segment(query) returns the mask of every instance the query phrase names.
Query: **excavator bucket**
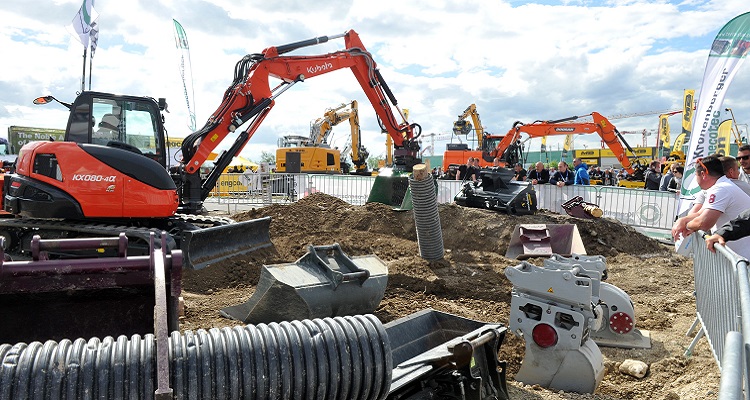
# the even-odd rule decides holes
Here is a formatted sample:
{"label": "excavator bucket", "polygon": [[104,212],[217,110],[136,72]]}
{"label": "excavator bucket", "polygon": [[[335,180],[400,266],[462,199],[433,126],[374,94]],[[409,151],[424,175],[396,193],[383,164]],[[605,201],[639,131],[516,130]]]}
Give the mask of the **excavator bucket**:
{"label": "excavator bucket", "polygon": [[391,206],[396,210],[409,210],[413,209],[412,197],[407,176],[388,176],[378,175],[376,177],[367,200],[367,203],[377,202]]}
{"label": "excavator bucket", "polygon": [[433,391],[440,392],[434,382],[443,382],[447,387],[440,388],[445,392],[450,388],[451,382],[456,386],[452,393],[462,393],[464,399],[509,399],[506,383],[506,362],[499,362],[497,357],[507,329],[499,324],[489,324],[430,309],[426,309],[386,324],[385,328],[391,343],[393,362],[392,381],[388,398],[443,398],[442,396],[426,395]]}
{"label": "excavator bucket", "polygon": [[249,323],[266,323],[300,319],[319,318],[372,313],[378,306],[384,295],[387,284],[387,265],[375,255],[351,258],[343,252],[338,244],[324,246],[310,246],[308,252],[294,263],[263,266],[258,284],[254,293],[247,302],[225,308],[220,311],[223,316]]}
{"label": "excavator bucket", "polygon": [[231,257],[247,254],[261,249],[271,247],[272,243],[270,239],[270,217],[263,218],[185,232],[180,246],[183,252],[185,268],[197,270]]}
{"label": "excavator bucket", "polygon": [[569,257],[575,254],[586,255],[586,251],[579,232],[577,226],[573,224],[520,224],[515,227],[507,250],[505,256],[508,258],[521,260],[533,257],[549,257],[555,254]]}

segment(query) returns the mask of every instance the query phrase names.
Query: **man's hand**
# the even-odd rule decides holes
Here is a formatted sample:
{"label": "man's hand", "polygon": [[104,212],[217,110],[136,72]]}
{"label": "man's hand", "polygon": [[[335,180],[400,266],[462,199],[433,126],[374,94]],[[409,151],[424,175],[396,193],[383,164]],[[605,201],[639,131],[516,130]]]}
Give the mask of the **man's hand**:
{"label": "man's hand", "polygon": [[707,247],[707,249],[713,252],[715,252],[715,244],[718,243],[722,245],[726,245],[725,239],[721,236],[717,234],[712,234],[712,235],[706,238],[705,240]]}
{"label": "man's hand", "polygon": [[677,220],[674,224],[671,231],[674,240],[678,240],[681,238],[685,238],[691,234],[691,231],[687,229],[687,224],[688,220],[684,217]]}

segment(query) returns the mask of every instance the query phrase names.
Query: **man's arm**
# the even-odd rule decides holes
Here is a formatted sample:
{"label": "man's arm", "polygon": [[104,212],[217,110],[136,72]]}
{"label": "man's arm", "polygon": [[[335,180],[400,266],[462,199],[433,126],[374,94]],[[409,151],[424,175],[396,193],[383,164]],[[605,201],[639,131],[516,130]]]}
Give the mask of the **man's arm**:
{"label": "man's arm", "polygon": [[720,227],[715,233],[721,236],[725,241],[737,240],[750,235],[750,209],[742,212],[734,219]]}
{"label": "man's arm", "polygon": [[716,223],[723,213],[724,212],[714,209],[702,208],[701,212],[694,218],[686,224],[687,229],[691,231],[703,230],[708,232]]}

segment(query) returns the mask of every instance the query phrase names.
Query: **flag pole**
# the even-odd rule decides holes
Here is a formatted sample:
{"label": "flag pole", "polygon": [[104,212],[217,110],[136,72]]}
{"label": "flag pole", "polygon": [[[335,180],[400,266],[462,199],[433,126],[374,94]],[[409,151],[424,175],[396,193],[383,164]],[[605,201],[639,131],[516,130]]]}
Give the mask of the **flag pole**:
{"label": "flag pole", "polygon": [[86,71],[86,67],[85,63],[87,55],[87,48],[84,48],[83,57],[83,67],[82,78],[81,85],[82,83],[81,90],[82,91],[86,90],[85,89],[85,81]]}
{"label": "flag pole", "polygon": [[89,91],[91,91],[92,79],[93,71],[92,67],[93,63],[93,57],[90,57],[89,60]]}

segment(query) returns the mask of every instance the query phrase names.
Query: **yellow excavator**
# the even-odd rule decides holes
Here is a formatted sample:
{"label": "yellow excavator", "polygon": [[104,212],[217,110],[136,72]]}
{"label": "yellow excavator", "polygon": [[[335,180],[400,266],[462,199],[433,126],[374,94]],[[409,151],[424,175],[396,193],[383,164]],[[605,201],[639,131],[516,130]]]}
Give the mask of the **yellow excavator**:
{"label": "yellow excavator", "polygon": [[[354,100],[349,103],[344,103],[334,108],[330,108],[326,110],[323,117],[319,118],[312,123],[309,137],[290,135],[280,138],[276,156],[277,171],[292,173],[327,173],[331,174],[350,173],[351,167],[346,161],[342,161],[350,151],[355,173],[363,173],[367,170],[366,159],[368,155],[366,150],[361,144],[361,139],[358,116],[358,102]],[[347,120],[351,123],[351,137],[347,144],[347,148],[343,152],[330,146],[329,140],[333,127]]]}

